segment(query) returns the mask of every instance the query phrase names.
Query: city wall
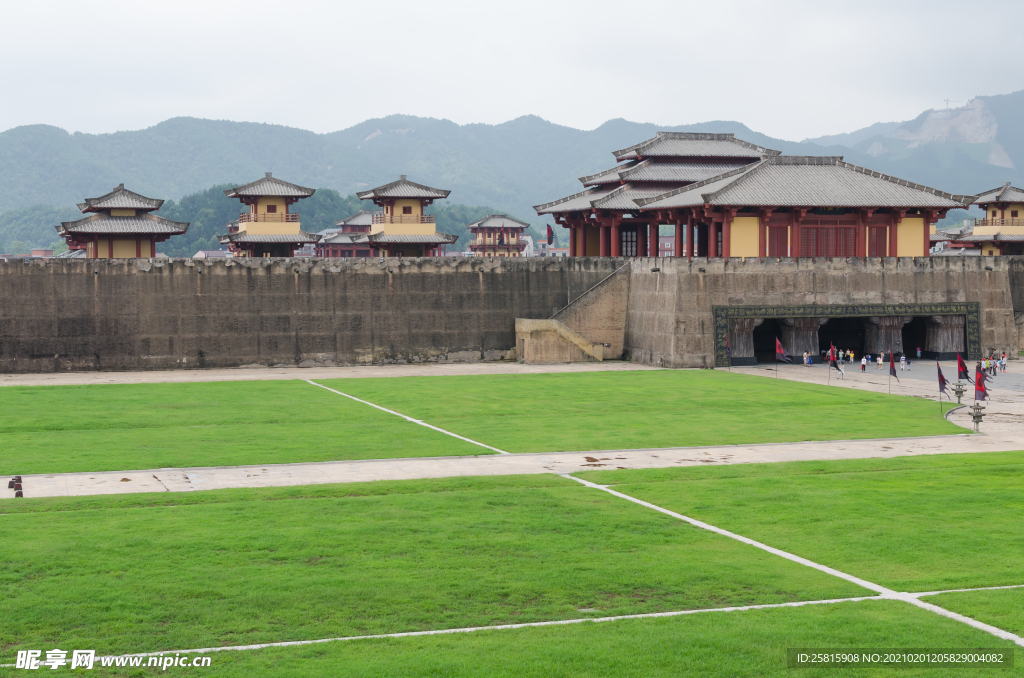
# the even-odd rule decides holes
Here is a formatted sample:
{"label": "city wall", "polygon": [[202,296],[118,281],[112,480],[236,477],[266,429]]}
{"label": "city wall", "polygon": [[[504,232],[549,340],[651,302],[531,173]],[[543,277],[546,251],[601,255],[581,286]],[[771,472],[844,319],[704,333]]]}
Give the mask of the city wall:
{"label": "city wall", "polygon": [[[980,304],[981,345],[985,351],[1010,349],[1015,342],[1014,301],[1023,300],[1024,259],[1003,257],[937,257],[840,260],[742,259],[717,260],[572,258],[476,259],[301,259],[205,261],[97,260],[0,260],[0,372],[32,372],[289,365],[376,364],[392,362],[461,361],[515,359],[515,318],[548,319],[600,282],[606,282],[558,317],[588,340],[608,345],[607,358],[618,354],[617,337],[622,336],[622,357],[635,362],[672,367],[710,367],[716,364],[715,307],[773,305],[901,304],[971,302]],[[629,268],[608,278],[628,262]]]}

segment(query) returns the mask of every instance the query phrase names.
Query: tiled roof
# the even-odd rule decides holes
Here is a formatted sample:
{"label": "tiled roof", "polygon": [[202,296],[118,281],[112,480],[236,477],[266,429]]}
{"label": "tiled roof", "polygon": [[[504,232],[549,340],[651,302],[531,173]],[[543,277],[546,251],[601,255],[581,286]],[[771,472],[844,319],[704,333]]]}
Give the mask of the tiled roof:
{"label": "tiled roof", "polygon": [[384,213],[380,210],[361,210],[355,214],[335,222],[335,226],[341,227],[347,225],[367,226],[372,224],[372,217]]}
{"label": "tiled roof", "polygon": [[976,248],[949,248],[930,256],[981,256],[981,250]]}
{"label": "tiled roof", "polygon": [[354,242],[358,238],[363,239],[368,235],[364,233],[349,233],[333,232],[328,234],[324,234],[320,242],[322,244],[349,244]]}
{"label": "tiled roof", "polygon": [[80,234],[162,234],[171,235],[184,234],[189,227],[189,223],[176,222],[154,215],[148,214],[132,217],[116,217],[108,216],[104,213],[97,213],[76,221],[64,222],[55,228],[60,236],[71,233]]}
{"label": "tiled roof", "polygon": [[486,217],[467,226],[468,229],[479,228],[495,228],[518,229],[528,228],[529,224],[505,215],[487,215]]}
{"label": "tiled roof", "polygon": [[796,156],[774,156],[726,174],[674,190],[659,196],[637,201],[646,209],[659,209],[703,204],[738,206],[876,207],[935,208],[943,209],[967,207],[975,200],[974,196],[953,195],[844,162],[840,157]]}
{"label": "tiled roof", "polygon": [[638,209],[636,201],[642,199],[654,197],[664,193],[664,188],[648,188],[643,185],[625,184],[617,188],[600,198],[592,201],[592,208],[597,209],[622,210],[634,211]]}
{"label": "tiled roof", "polygon": [[660,162],[650,159],[634,162],[588,177],[581,177],[580,181],[586,185],[627,182],[689,183],[699,181],[725,173],[743,166],[748,163],[722,163],[702,162],[694,163],[672,162]]}
{"label": "tiled roof", "polygon": [[459,236],[438,232],[433,234],[425,235],[405,235],[380,233],[364,235],[354,242],[383,243],[415,243],[430,244],[453,243],[457,241]]}
{"label": "tiled roof", "polygon": [[419,199],[443,199],[448,197],[450,190],[432,188],[424,185],[415,183],[407,180],[406,175],[401,175],[399,180],[367,191],[357,192],[357,197],[363,200],[383,198],[400,199],[404,198]]}
{"label": "tiled roof", "polygon": [[221,235],[217,236],[218,241],[222,244],[235,243],[315,243],[319,241],[321,236],[301,231],[299,233],[287,234],[252,234],[245,232]]}
{"label": "tiled roof", "polygon": [[771,156],[779,155],[780,151],[771,150],[751,143],[736,139],[733,134],[691,133],[658,132],[656,137],[613,153],[617,159],[621,159],[656,156],[695,157],[742,157],[756,159]]}
{"label": "tiled roof", "polygon": [[54,256],[54,258],[68,259],[87,258],[87,253],[85,249],[69,249]]}
{"label": "tiled roof", "polygon": [[534,209],[540,214],[547,214],[591,209],[593,201],[608,194],[614,189],[610,187],[594,187],[558,200],[534,206]]}
{"label": "tiled roof", "polygon": [[305,198],[314,194],[315,190],[280,180],[273,177],[271,172],[266,172],[265,177],[251,183],[223,191],[227,197],[232,198],[247,196],[290,197]]}
{"label": "tiled roof", "polygon": [[148,211],[158,210],[165,200],[149,198],[128,190],[124,188],[124,184],[120,184],[109,193],[97,198],[86,198],[84,203],[78,204],[78,208],[83,212],[92,212],[113,209],[132,209]]}
{"label": "tiled roof", "polygon": [[975,200],[975,204],[987,204],[995,202],[1015,202],[1024,203],[1024,190],[1012,186],[1007,182],[1001,187],[984,192]]}
{"label": "tiled roof", "polygon": [[1024,242],[1024,235],[1014,234],[1008,234],[1004,235],[999,233],[992,235],[971,235],[963,236],[954,240],[961,242]]}

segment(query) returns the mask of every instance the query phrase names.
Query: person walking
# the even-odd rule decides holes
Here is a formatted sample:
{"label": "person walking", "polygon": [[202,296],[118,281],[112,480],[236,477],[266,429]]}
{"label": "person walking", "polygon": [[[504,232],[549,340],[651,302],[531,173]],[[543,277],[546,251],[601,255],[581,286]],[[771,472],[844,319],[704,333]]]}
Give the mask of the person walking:
{"label": "person walking", "polygon": [[861,363],[861,371],[862,373],[866,372],[867,357],[866,356],[862,356]]}
{"label": "person walking", "polygon": [[900,363],[900,370],[905,372],[907,364],[906,356],[905,354],[901,354]]}
{"label": "person walking", "polygon": [[916,350],[916,355],[917,359],[921,359],[922,355],[922,351],[921,347],[917,347]]}
{"label": "person walking", "polygon": [[1000,366],[1001,370],[1004,374],[1006,372],[1007,360],[1007,356],[1005,352],[1001,355]]}
{"label": "person walking", "polygon": [[880,353],[877,357],[877,368],[878,370],[882,370],[883,362],[883,357]]}

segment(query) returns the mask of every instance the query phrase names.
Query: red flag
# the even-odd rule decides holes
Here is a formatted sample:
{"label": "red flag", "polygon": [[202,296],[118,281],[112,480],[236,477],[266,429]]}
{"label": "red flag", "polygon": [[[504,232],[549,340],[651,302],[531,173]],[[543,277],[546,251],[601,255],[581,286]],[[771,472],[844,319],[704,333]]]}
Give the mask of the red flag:
{"label": "red flag", "polygon": [[549,246],[553,245],[554,241],[554,233],[552,228],[550,224],[547,227],[547,241]]}
{"label": "red flag", "polygon": [[785,362],[792,363],[792,361],[790,357],[781,343],[777,337],[776,339],[776,360]]}
{"label": "red flag", "polygon": [[730,360],[731,362],[731,349],[729,337],[727,334],[726,341],[726,350],[727,356]]}
{"label": "red flag", "polygon": [[989,378],[984,372],[979,363],[979,364],[976,370],[975,382],[975,400],[984,400],[989,398],[986,383]]}
{"label": "red flag", "polygon": [[940,367],[938,359],[936,359],[937,371],[940,396],[944,393],[951,399],[948,382],[945,378]]}
{"label": "red flag", "polygon": [[834,368],[841,373],[844,372],[839,365],[837,359],[836,350],[834,345],[830,344],[829,357],[829,365]]}
{"label": "red flag", "polygon": [[889,368],[890,367],[889,373],[891,377],[896,377],[899,383],[898,375],[897,377],[896,370],[894,360],[894,356],[892,351],[890,351],[890,359],[889,364],[890,362]]}
{"label": "red flag", "polygon": [[968,370],[964,361],[959,353],[957,353],[958,365],[958,380],[965,380],[969,383],[974,383],[969,374]]}

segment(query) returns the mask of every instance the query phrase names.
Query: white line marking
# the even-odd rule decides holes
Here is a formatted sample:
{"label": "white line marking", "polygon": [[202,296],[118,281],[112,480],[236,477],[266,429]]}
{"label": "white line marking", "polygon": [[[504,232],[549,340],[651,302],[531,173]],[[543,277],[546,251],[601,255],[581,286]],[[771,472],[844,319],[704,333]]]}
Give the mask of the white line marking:
{"label": "white line marking", "polygon": [[431,429],[444,434],[464,441],[493,451],[502,454],[511,454],[507,452],[456,434],[451,432],[415,419],[400,413],[325,386],[310,380],[305,380],[306,382],[334,393],[402,418],[408,421]]}
{"label": "white line marking", "polygon": [[1024,638],[998,628],[920,600],[916,594],[895,591],[784,551],[683,515],[591,482],[566,474],[558,474],[563,477],[576,481],[586,486],[603,491],[686,522],[696,527],[710,531],[755,547],[781,557],[840,578],[881,594],[881,598],[888,599],[902,600],[918,607],[958,621],[1024,647]]}
{"label": "white line marking", "polygon": [[241,646],[232,646],[163,651],[157,652],[109,656],[138,656],[145,657],[176,653],[182,654],[253,650],[275,647],[298,646],[332,642],[456,634],[482,631],[519,629],[524,628],[591,623],[600,623],[624,620],[671,617],[714,612],[726,612],[819,605],[870,600],[883,600],[878,596],[859,597],[741,606],[649,613],[592,618],[579,618],[575,619],[514,624],[382,634],[267,643]]}
{"label": "white line marking", "polygon": [[960,589],[947,590],[924,592],[914,593],[908,594],[917,597],[940,595],[948,593],[963,592],[985,591],[992,590],[998,590],[1024,588],[1024,584],[1020,584],[1016,585],[1000,586]]}

